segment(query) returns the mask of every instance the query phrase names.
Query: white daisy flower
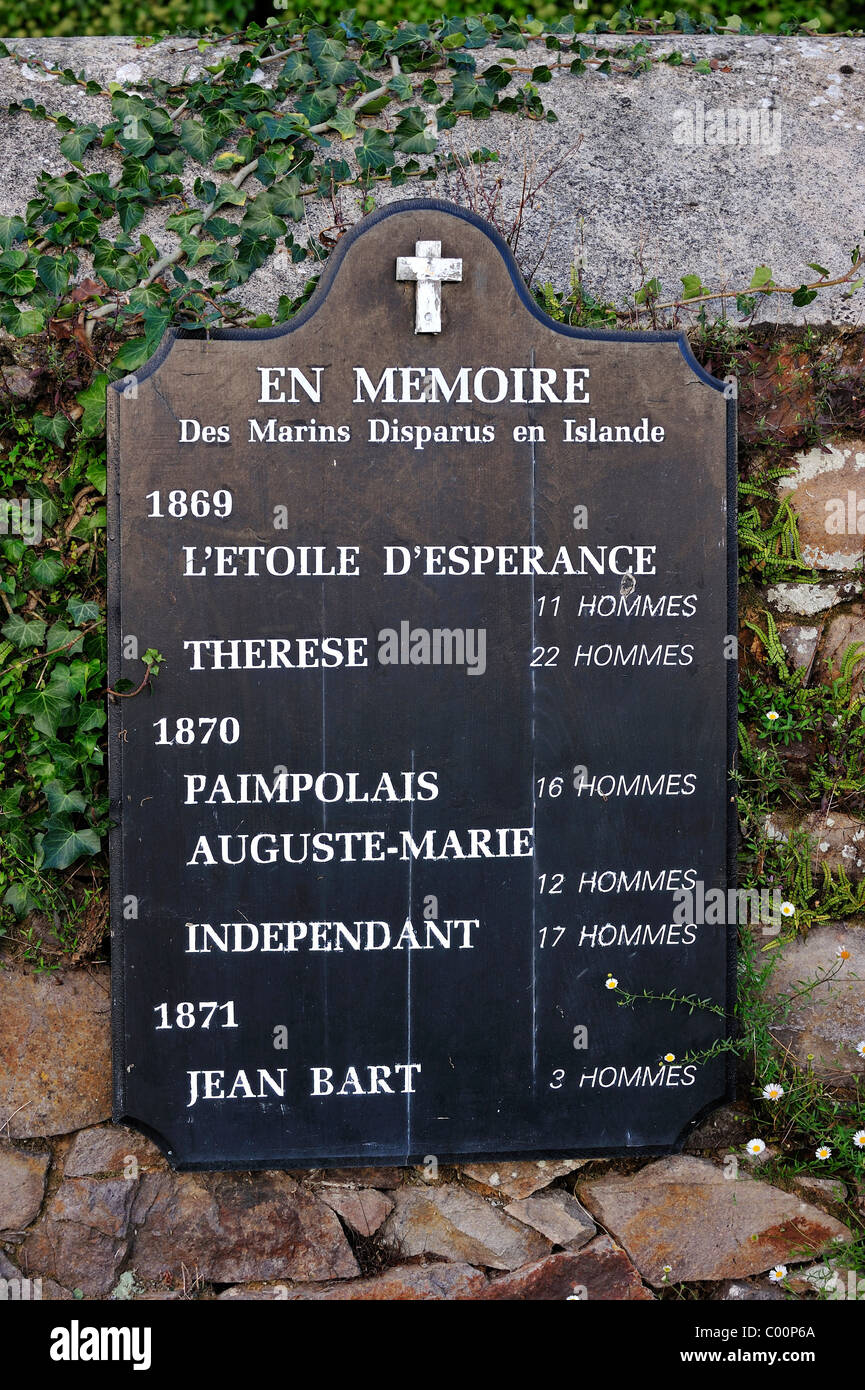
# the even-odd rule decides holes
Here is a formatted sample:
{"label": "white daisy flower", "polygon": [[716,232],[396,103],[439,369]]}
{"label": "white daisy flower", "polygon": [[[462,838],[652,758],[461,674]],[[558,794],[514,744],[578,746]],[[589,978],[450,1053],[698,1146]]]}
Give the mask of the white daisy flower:
{"label": "white daisy flower", "polygon": [[822,1144],[815,1151],[815,1156],[818,1160],[825,1161],[831,1156],[832,1150],[828,1145]]}
{"label": "white daisy flower", "polygon": [[763,1089],[762,1094],[763,1098],[770,1100],[778,1100],[785,1094],[784,1089],[777,1083],[769,1083]]}
{"label": "white daisy flower", "polygon": [[795,915],[795,908],[794,904],[788,901],[784,901],[780,907],[780,912],[782,916],[788,918]]}
{"label": "white daisy flower", "polygon": [[671,1052],[669,1052],[664,1055],[663,1061],[669,1064],[675,1062],[675,1055]]}
{"label": "white daisy flower", "polygon": [[766,715],[767,720],[773,723],[779,719],[780,717],[779,713],[773,709],[768,711]]}
{"label": "white daisy flower", "polygon": [[839,945],[836,949],[836,956],[841,960],[849,960],[851,954],[849,950],[844,947]]}
{"label": "white daisy flower", "polygon": [[617,988],[618,984],[618,980],[610,974],[605,983],[607,989],[613,989]]}
{"label": "white daisy flower", "polygon": [[771,1282],[780,1283],[787,1275],[787,1268],[783,1265],[776,1265],[769,1273],[769,1278]]}
{"label": "white daisy flower", "polygon": [[746,1143],[745,1147],[748,1152],[754,1156],[757,1156],[764,1152],[766,1145],[760,1138],[753,1138]]}
{"label": "white daisy flower", "polygon": [[854,1146],[861,1149],[865,1148],[865,1130],[858,1130],[853,1136],[853,1141]]}
{"label": "white daisy flower", "polygon": [[860,1041],[856,1046],[856,1050],[859,1056],[865,1058],[865,1041]]}

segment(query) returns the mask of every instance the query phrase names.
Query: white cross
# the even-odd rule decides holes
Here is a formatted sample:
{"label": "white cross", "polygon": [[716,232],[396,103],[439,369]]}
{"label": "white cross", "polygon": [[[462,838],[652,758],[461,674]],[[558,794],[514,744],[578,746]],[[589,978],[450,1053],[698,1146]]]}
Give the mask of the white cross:
{"label": "white cross", "polygon": [[437,241],[417,241],[414,257],[398,257],[396,265],[396,280],[416,282],[416,304],[415,333],[441,333],[441,282],[458,282],[462,280],[462,260],[457,258],[441,258],[441,243]]}

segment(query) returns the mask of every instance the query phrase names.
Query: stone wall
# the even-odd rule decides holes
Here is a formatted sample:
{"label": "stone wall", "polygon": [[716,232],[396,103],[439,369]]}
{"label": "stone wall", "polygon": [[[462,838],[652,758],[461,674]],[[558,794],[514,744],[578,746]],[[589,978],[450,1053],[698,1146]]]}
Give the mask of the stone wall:
{"label": "stone wall", "polygon": [[[377,205],[405,197],[440,196],[488,215],[500,180],[493,216],[504,231],[513,227],[526,181],[540,190],[524,210],[516,253],[524,272],[566,287],[577,246],[583,254],[586,283],[594,294],[619,301],[655,275],[672,298],[683,274],[698,274],[709,288],[748,286],[756,264],[770,264],[778,284],[800,284],[810,261],[840,274],[849,266],[849,252],[861,240],[865,185],[865,59],[859,38],[749,38],[670,35],[645,41],[654,54],[676,51],[713,64],[710,74],[660,64],[643,73],[596,73],[577,79],[565,67],[542,87],[543,102],[559,118],[553,126],[495,114],[488,120],[462,120],[443,138],[442,149],[464,155],[481,145],[499,153],[501,163],[445,176],[431,184],[413,178],[398,189],[376,185]],[[139,48],[132,39],[45,39],[8,40],[8,46],[34,64],[0,61],[0,103],[34,100],[79,122],[104,120],[104,102],[39,68],[66,68],[133,91],[155,77],[174,82],[200,77],[203,60],[188,37]],[[68,167],[58,148],[62,131],[19,112],[5,119],[0,130],[0,207],[20,215],[31,192],[34,166],[58,173]],[[236,297],[252,311],[273,313],[280,293],[298,294],[309,270],[275,257],[255,272]],[[842,287],[824,292],[806,311],[790,312],[790,300],[766,299],[756,317],[791,322],[861,323],[861,295],[851,301]],[[724,124],[722,144],[705,132],[707,112],[770,113],[762,141],[732,144]],[[359,215],[360,195],[350,189],[338,196],[336,208],[311,200],[305,229],[314,238],[341,216],[349,226]],[[164,253],[177,243],[158,218],[147,218],[141,227]],[[556,59],[539,43],[518,56],[525,68]],[[95,150],[89,154],[87,168],[115,168],[110,152]],[[513,52],[483,51],[483,63],[513,60]],[[224,50],[210,49],[206,62],[216,62]],[[336,146],[342,157],[353,147],[349,140]],[[697,125],[698,103],[702,103],[702,139]],[[633,40],[604,38],[623,48]]]}
{"label": "stone wall", "polygon": [[[784,1298],[766,1274],[779,1263],[790,1269],[786,1288],[813,1294],[838,1246],[860,1232],[865,1200],[853,1166],[844,1180],[777,1167],[773,1146],[751,1161],[744,1146],[766,1120],[756,1097],[768,1077],[743,1074],[740,1103],[725,1107],[692,1131],[681,1154],[648,1161],[572,1159],[417,1168],[175,1174],[147,1138],[110,1122],[109,978],[98,952],[95,960],[51,974],[37,974],[8,955],[0,973],[0,1280],[37,1279],[44,1299],[535,1299],[652,1300],[683,1283],[704,1299]],[[699,88],[700,100],[777,110],[788,124],[782,150],[683,148],[670,138],[676,112],[697,100],[694,73],[677,67],[580,84],[563,73],[544,94],[560,123],[531,129],[530,157],[541,170],[561,164],[527,215],[519,251],[524,267],[565,286],[581,219],[589,286],[620,302],[641,283],[637,258],[673,290],[685,272],[711,283],[741,283],[759,262],[796,284],[809,259],[836,268],[860,235],[865,192],[865,43],[854,40],[688,38],[687,49],[716,63]],[[740,422],[743,472],[769,464],[790,470],[774,484],[768,510],[788,498],[797,518],[803,565],[795,582],[750,581],[742,591],[742,671],[766,665],[767,649],[754,629],[773,615],[791,667],[804,667],[809,683],[833,681],[849,644],[865,640],[862,564],[865,541],[865,339],[860,302],[838,290],[798,313],[769,300],[763,315],[786,320],[742,348]],[[777,1038],[801,1073],[844,1089],[861,1083],[865,1064],[855,1049],[865,1034],[865,922],[825,919],[782,942],[767,989],[776,1000],[841,959],[830,980],[794,1001]],[[130,40],[21,40],[19,52],[131,85],[153,75],[178,76],[185,62],[179,39],[139,51]],[[814,866],[842,867],[854,884],[865,874],[865,823],[826,798],[805,813],[780,807],[771,814],[766,836],[781,844],[807,834]],[[0,140],[0,202],[4,213],[22,210],[36,168],[62,169],[57,130],[19,114],[6,122]],[[78,88],[60,86],[41,69],[4,61],[0,73],[3,101],[35,97],[82,120],[90,99]],[[513,216],[523,164],[512,156],[514,125],[498,117],[452,131],[454,140],[503,150],[501,217]],[[239,295],[251,309],[272,311],[294,272],[267,264],[252,276]],[[818,751],[805,738],[784,746],[789,776],[803,787]],[[455,178],[431,191],[485,211],[482,188]],[[173,237],[156,222],[144,228],[162,251]],[[722,376],[720,350],[710,340],[701,355]],[[824,324],[817,342],[803,338],[802,322]],[[429,195],[425,183],[380,197]],[[826,526],[841,502],[846,509],[843,529]],[[359,214],[351,194],[342,210],[349,223]],[[863,694],[861,667],[851,697]]]}
{"label": "stone wall", "polygon": [[4,1019],[11,1023],[0,1064],[0,1108],[9,1137],[0,1143],[0,1252],[0,1278],[40,1278],[43,1299],[411,1299],[652,1299],[669,1284],[700,1281],[708,1297],[756,1297],[775,1292],[759,1277],[776,1264],[833,1254],[852,1232],[835,1214],[844,1208],[844,1184],[805,1179],[787,1193],[743,1169],[732,1182],[722,1160],[730,1150],[740,1153],[750,1131],[733,1106],[718,1112],[691,1134],[683,1154],[642,1164],[574,1159],[466,1164],[458,1169],[353,1168],[296,1172],[172,1173],[154,1145],[133,1130],[106,1123],[109,1113],[108,976],[104,966],[45,980],[12,970],[2,977]]}

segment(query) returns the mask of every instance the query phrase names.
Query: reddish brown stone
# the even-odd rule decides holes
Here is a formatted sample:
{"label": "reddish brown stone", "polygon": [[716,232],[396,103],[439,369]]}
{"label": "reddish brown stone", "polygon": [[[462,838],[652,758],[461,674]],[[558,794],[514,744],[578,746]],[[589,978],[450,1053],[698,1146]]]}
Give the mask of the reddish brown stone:
{"label": "reddish brown stone", "polygon": [[738,1279],[769,1270],[774,1266],[808,1258],[852,1238],[849,1229],[817,1208],[748,1175],[740,1165],[737,1178],[706,1160],[678,1154],[649,1164],[631,1177],[612,1172],[580,1184],[580,1195],[588,1210],[623,1244],[644,1278],[656,1286],[684,1281]]}
{"label": "reddish brown stone", "polygon": [[[777,951],[777,962],[766,984],[766,996],[784,1011],[772,1030],[781,1045],[787,1047],[800,1066],[810,1066],[820,1078],[836,1085],[865,1076],[865,1063],[856,1050],[865,1033],[865,926],[849,920],[845,923],[813,925],[806,938],[797,937]],[[803,980],[823,981],[793,1000],[788,1008],[785,1003]],[[848,953],[846,958],[837,956],[839,949]]]}
{"label": "reddish brown stone", "polygon": [[148,1138],[125,1126],[106,1125],[83,1130],[75,1136],[66,1155],[64,1173],[67,1178],[94,1175],[135,1178],[140,1171],[167,1169],[167,1163],[158,1149]]}
{"label": "reddish brown stone", "polygon": [[136,1229],[129,1264],[142,1282],[156,1282],[166,1271],[177,1277],[183,1265],[206,1280],[221,1284],[283,1278],[296,1281],[352,1278],[360,1272],[336,1215],[284,1172],[253,1173],[157,1173],[144,1176],[132,1216]]}
{"label": "reddish brown stone", "polygon": [[381,1301],[458,1300],[477,1297],[486,1286],[486,1279],[481,1272],[466,1264],[441,1262],[421,1265],[408,1264],[394,1267],[375,1277],[342,1283],[288,1289],[271,1286],[267,1289],[249,1290],[241,1288],[228,1290],[219,1297],[232,1300],[273,1298],[291,1301]]}
{"label": "reddish brown stone", "polygon": [[394,1210],[382,1229],[382,1235],[404,1255],[435,1255],[448,1260],[503,1270],[512,1269],[550,1252],[553,1244],[535,1231],[506,1215],[494,1205],[475,1193],[454,1185],[405,1186],[396,1193]]}
{"label": "reddish brown stone", "polygon": [[316,1194],[355,1231],[361,1236],[368,1237],[378,1230],[393,1208],[394,1202],[376,1189],[357,1189],[330,1187],[322,1187]]}
{"label": "reddish brown stone", "polygon": [[587,1244],[596,1233],[596,1226],[574,1196],[561,1189],[553,1189],[509,1204],[505,1209],[506,1213],[536,1229],[556,1246],[575,1250]]}
{"label": "reddish brown stone", "polygon": [[[826,683],[840,676],[845,655],[851,644],[860,646],[859,658],[865,658],[865,606],[860,604],[852,606],[847,612],[836,614],[829,621],[820,644],[818,663],[818,675]],[[865,659],[860,659],[852,668],[851,695],[857,697],[865,693]],[[865,504],[865,474],[863,474],[861,485],[861,496]],[[860,537],[860,541],[865,545],[865,537]]]}
{"label": "reddish brown stone", "polygon": [[625,1253],[606,1236],[599,1236],[578,1253],[560,1253],[491,1280],[485,1290],[468,1296],[478,1299],[506,1301],[556,1301],[574,1297],[591,1302],[608,1301],[650,1301],[654,1296],[643,1286],[638,1272]]}
{"label": "reddish brown stone", "polygon": [[111,1109],[110,1022],[109,974],[106,968],[89,966],[86,970],[70,970],[54,975],[33,975],[11,966],[0,971],[0,1125],[9,1138],[37,1137],[64,1133],[108,1119]]}
{"label": "reddish brown stone", "polygon": [[519,1161],[503,1160],[492,1163],[472,1163],[461,1165],[461,1172],[485,1188],[515,1200],[525,1198],[548,1186],[555,1180],[583,1166],[587,1160],[573,1159],[549,1159],[536,1161]]}
{"label": "reddish brown stone", "polygon": [[22,1230],[32,1222],[39,1213],[44,1193],[46,1178],[51,1155],[20,1150],[7,1145],[0,1145],[0,1230],[15,1231]]}
{"label": "reddish brown stone", "polygon": [[46,1276],[71,1289],[78,1286],[88,1297],[108,1293],[113,1286],[127,1249],[126,1237],[136,1184],[131,1182],[83,1178],[64,1181],[48,1205],[44,1216],[28,1236],[21,1250],[28,1271]]}
{"label": "reddish brown stone", "polygon": [[778,482],[779,495],[789,498],[799,518],[799,534],[804,560],[813,568],[827,570],[855,569],[861,561],[865,547],[865,509],[860,510],[860,504],[865,502],[865,444],[860,440],[817,446],[796,456],[796,470]]}

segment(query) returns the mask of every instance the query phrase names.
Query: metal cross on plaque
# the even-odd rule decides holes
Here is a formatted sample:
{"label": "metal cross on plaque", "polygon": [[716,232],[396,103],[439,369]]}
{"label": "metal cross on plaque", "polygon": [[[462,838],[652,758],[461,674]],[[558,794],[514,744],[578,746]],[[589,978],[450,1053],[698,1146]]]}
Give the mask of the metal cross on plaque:
{"label": "metal cross on plaque", "polygon": [[415,333],[441,333],[441,282],[458,282],[462,280],[462,260],[457,258],[442,258],[440,241],[417,241],[414,257],[398,257],[396,265],[396,280],[416,282],[416,306]]}

